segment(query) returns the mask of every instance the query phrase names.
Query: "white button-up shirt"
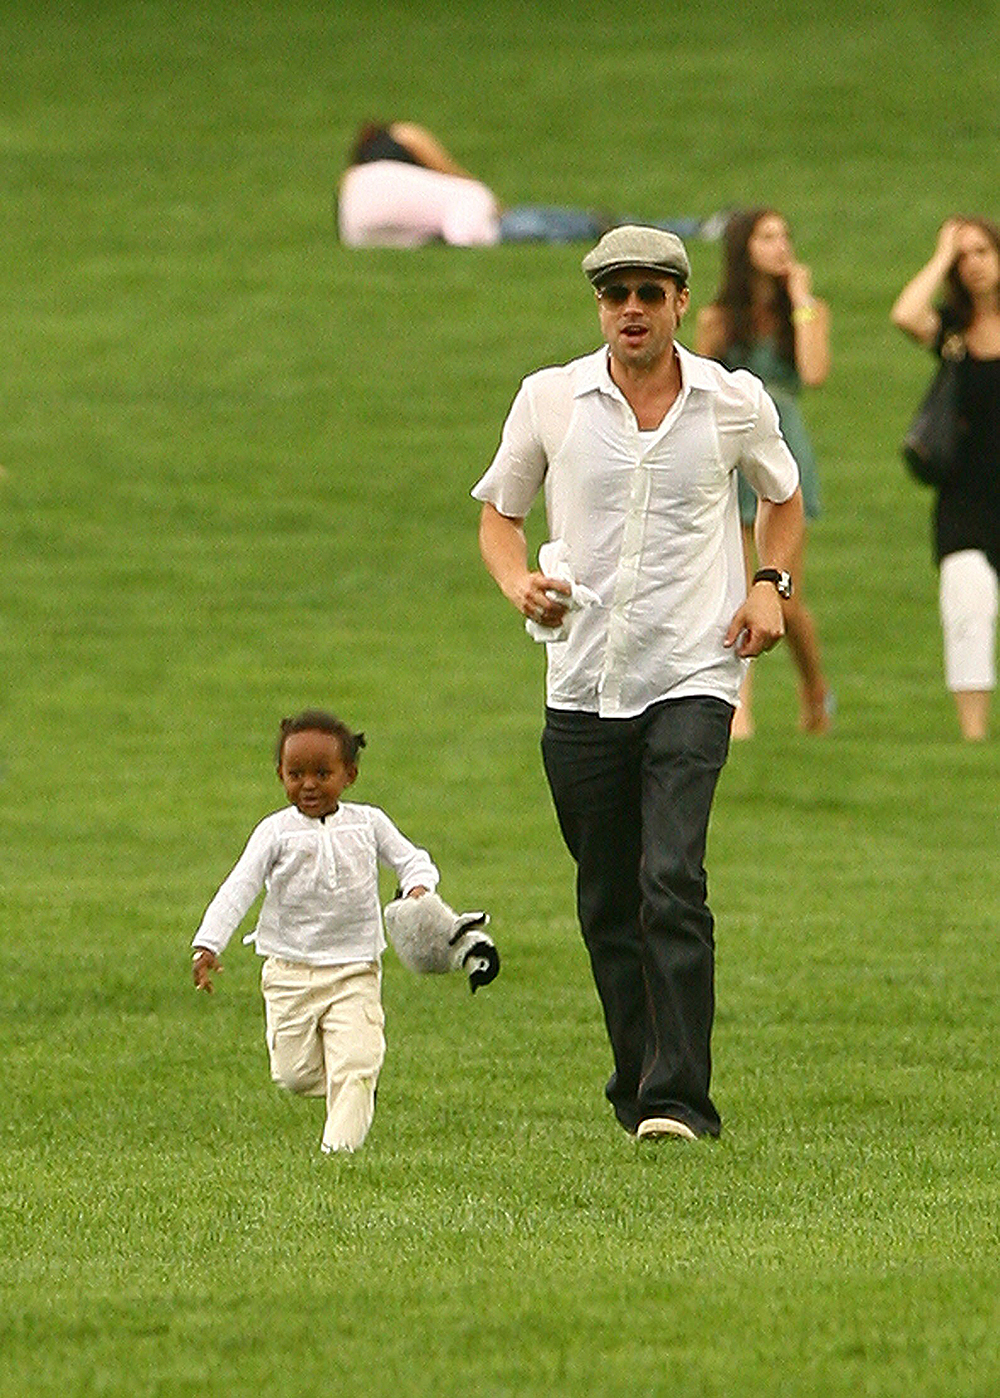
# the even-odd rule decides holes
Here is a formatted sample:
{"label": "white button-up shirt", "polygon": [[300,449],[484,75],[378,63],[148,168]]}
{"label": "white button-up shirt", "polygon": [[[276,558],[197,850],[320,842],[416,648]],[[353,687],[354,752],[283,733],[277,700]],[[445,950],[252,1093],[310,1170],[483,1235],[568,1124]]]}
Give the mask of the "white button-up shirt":
{"label": "white button-up shirt", "polygon": [[440,877],[427,852],[413,845],[378,807],[342,802],[336,811],[322,819],[307,816],[291,806],[269,815],[254,828],[242,855],[208,907],[192,945],[221,953],[263,887],[267,890],[253,937],[258,953],[314,965],[327,965],[375,961],[385,949],[377,870],[381,863],[395,870],[404,895],[420,884],[433,891]]}
{"label": "white button-up shirt", "polygon": [[743,369],[732,372],[677,345],[683,387],[658,428],[640,432],[633,411],[610,376],[606,347],[567,365],[540,370],[524,380],[508,414],[497,455],[471,494],[508,518],[524,518],[543,486],[550,537],[566,541],[573,578],[595,591],[601,603],[574,614],[567,642],[548,645],[547,703],[554,708],[595,712],[604,717],[633,717],[661,699],[710,694],[735,704],[745,663],[721,644],[734,614],[745,598],[746,583],[736,486],[738,470],[760,496],[779,503],[791,498],[798,484],[798,468],[780,433],[776,408],[759,379]]}

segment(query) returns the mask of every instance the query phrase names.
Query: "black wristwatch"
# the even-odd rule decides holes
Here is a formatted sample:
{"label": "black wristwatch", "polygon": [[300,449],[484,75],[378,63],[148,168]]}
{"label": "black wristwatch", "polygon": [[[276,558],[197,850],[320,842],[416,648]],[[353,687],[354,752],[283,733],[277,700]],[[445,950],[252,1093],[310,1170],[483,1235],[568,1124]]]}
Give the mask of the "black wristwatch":
{"label": "black wristwatch", "polygon": [[752,580],[754,584],[761,582],[769,582],[774,584],[779,595],[783,600],[791,598],[793,590],[791,575],[786,571],[773,568],[762,568],[755,573]]}

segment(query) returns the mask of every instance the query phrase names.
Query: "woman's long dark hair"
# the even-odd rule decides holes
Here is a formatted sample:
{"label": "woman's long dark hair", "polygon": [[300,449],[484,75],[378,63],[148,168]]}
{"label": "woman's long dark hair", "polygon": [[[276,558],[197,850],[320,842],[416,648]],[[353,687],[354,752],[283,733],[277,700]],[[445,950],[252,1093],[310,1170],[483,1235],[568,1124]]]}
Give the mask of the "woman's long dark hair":
{"label": "woman's long dark hair", "polygon": [[362,161],[366,146],[373,140],[389,131],[389,123],[377,121],[366,121],[360,127],[354,139],[347,161],[347,168],[352,167]]}
{"label": "woman's long dark hair", "polygon": [[[944,300],[942,306],[942,312],[948,326],[958,331],[965,331],[971,323],[974,309],[972,298],[960,279],[957,258],[946,274]],[[1000,255],[1000,226],[983,216],[961,217],[962,223],[978,228],[992,243]]]}
{"label": "woman's long dark hair", "polygon": [[[748,244],[756,226],[765,216],[780,216],[769,206],[734,212],[727,223],[724,235],[724,259],[722,283],[714,303],[724,311],[727,351],[737,345],[749,349],[758,337],[753,321],[752,290],[755,273],[751,265]],[[794,367],[795,361],[791,302],[784,281],[776,278],[776,295],[774,305],[777,321],[777,346],[780,357]]]}

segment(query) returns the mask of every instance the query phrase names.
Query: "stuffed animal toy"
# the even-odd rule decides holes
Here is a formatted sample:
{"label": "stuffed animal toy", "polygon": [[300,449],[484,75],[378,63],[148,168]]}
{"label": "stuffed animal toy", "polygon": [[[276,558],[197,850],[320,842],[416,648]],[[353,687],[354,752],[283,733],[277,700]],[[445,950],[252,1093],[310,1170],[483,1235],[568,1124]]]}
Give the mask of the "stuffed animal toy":
{"label": "stuffed animal toy", "polygon": [[483,929],[490,921],[489,914],[479,911],[458,914],[435,893],[430,892],[415,898],[397,897],[385,907],[385,921],[388,938],[404,965],[416,973],[445,973],[461,969],[467,972],[472,993],[496,978],[500,968],[499,953],[492,939]]}

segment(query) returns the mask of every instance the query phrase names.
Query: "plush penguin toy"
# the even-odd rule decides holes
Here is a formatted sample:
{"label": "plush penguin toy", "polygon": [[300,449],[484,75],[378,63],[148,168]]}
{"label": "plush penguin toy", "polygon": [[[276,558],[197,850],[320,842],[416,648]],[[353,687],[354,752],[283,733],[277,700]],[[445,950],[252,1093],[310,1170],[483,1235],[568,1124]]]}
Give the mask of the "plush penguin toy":
{"label": "plush penguin toy", "polygon": [[483,911],[456,913],[435,893],[429,892],[414,898],[396,897],[384,910],[387,936],[403,964],[412,971],[419,973],[445,973],[461,969],[468,973],[471,992],[495,979],[500,969],[499,953],[491,937],[483,930],[490,920],[489,915]]}

